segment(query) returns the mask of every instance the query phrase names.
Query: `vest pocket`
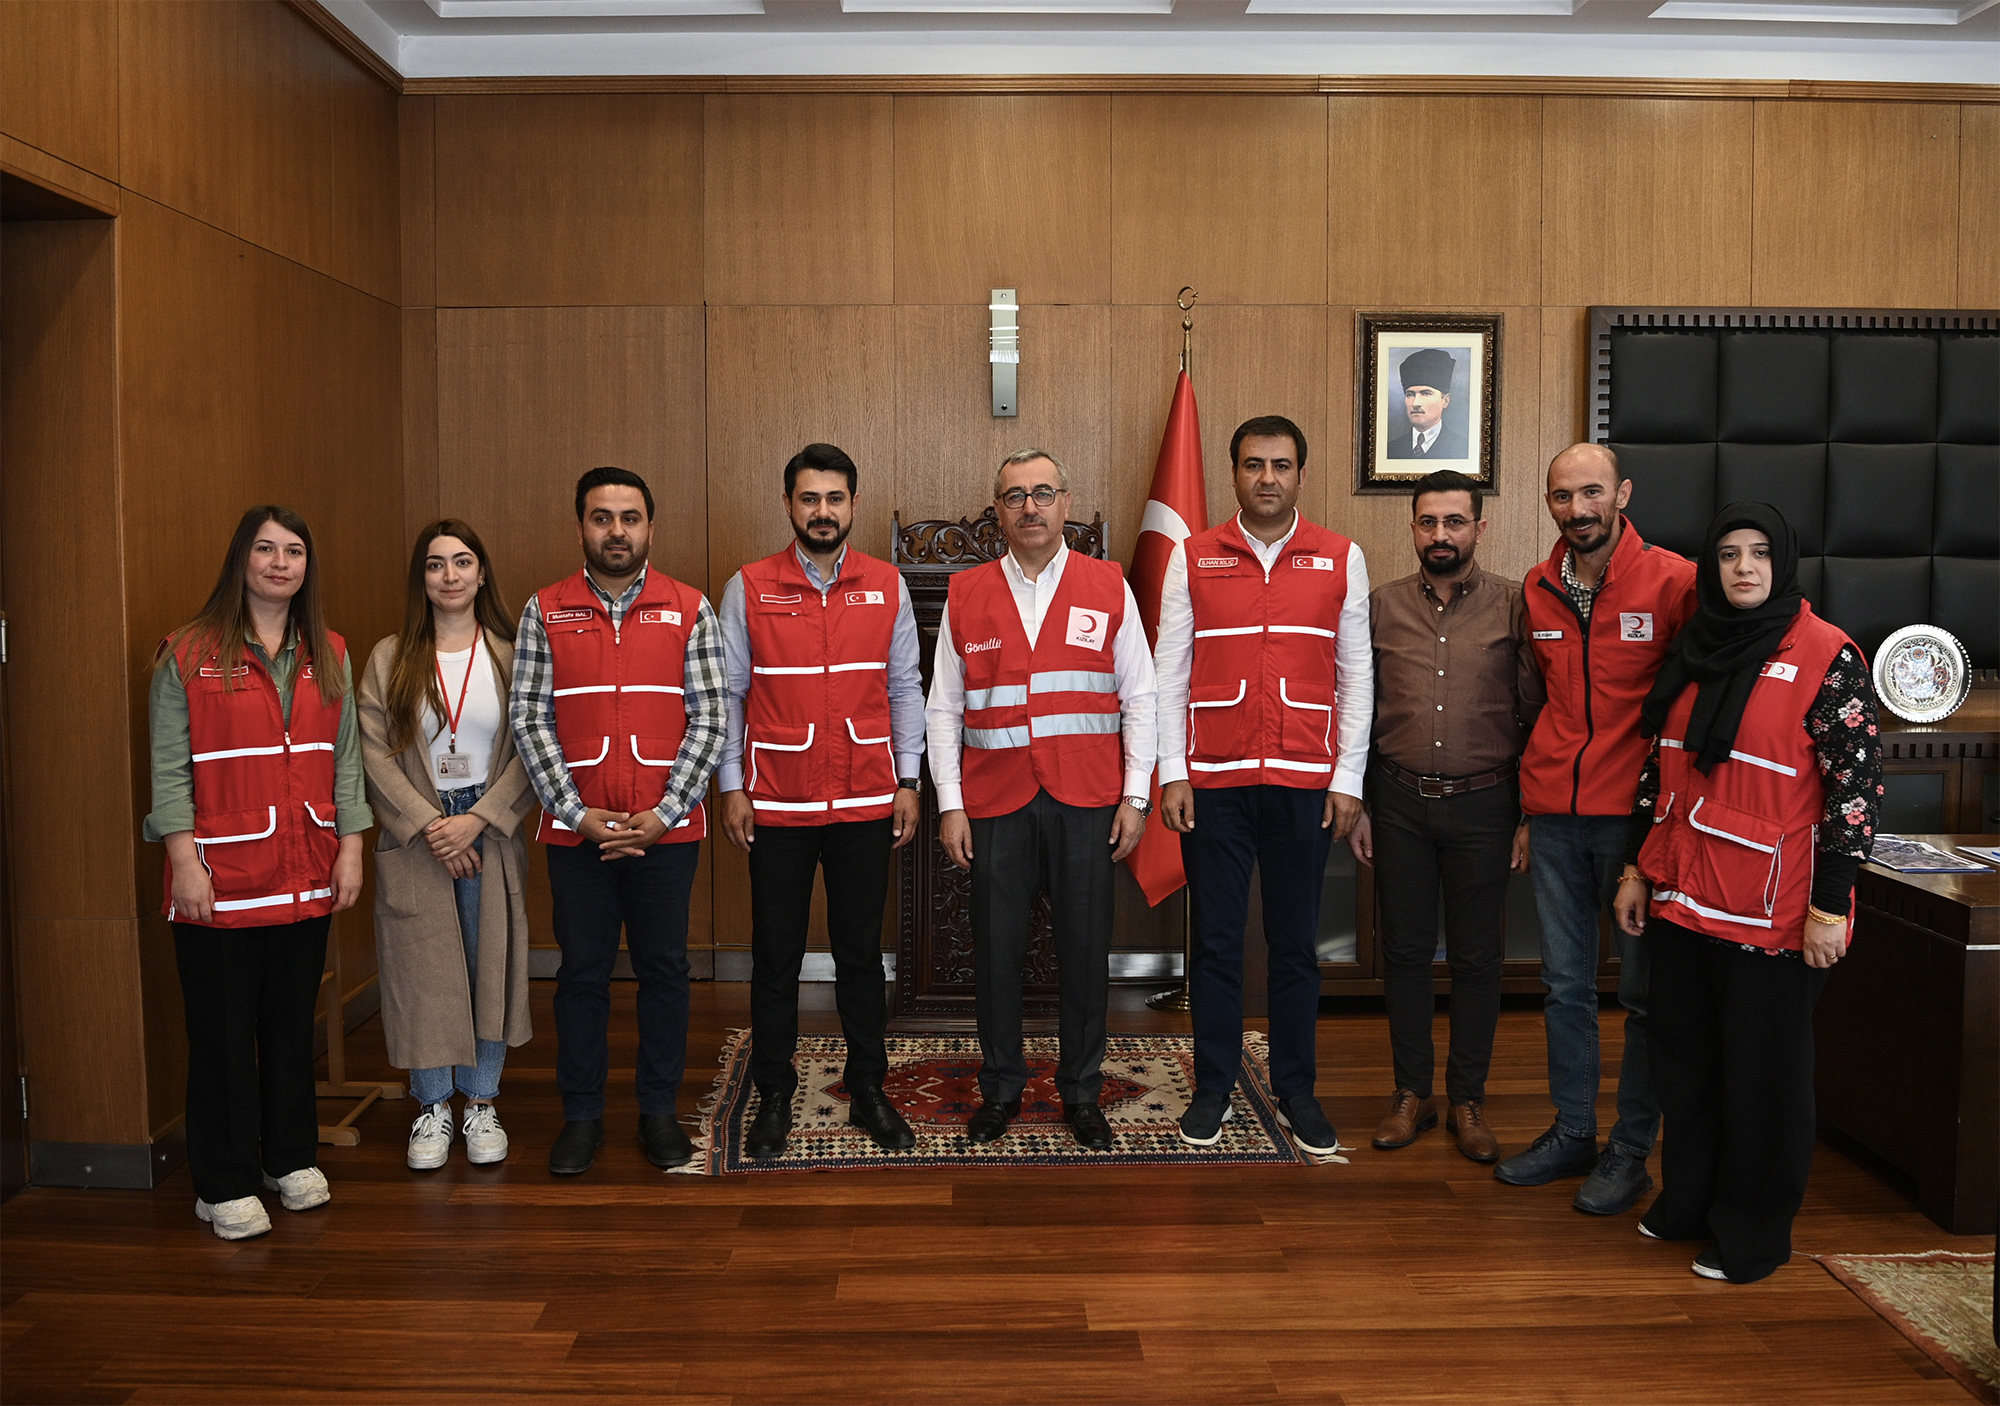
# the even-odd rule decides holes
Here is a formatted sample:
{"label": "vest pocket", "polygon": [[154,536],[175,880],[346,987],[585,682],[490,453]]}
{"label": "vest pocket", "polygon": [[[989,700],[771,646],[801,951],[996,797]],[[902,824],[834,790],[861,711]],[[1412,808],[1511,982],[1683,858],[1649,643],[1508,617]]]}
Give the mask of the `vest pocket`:
{"label": "vest pocket", "polygon": [[846,719],[849,742],[848,790],[854,798],[872,798],[887,794],[893,796],[896,781],[892,745],[892,730],[888,716],[878,715]]}
{"label": "vest pocket", "polygon": [[1281,710],[1280,745],[1286,753],[1303,753],[1314,756],[1332,756],[1333,718],[1332,691],[1322,682],[1279,678]]}
{"label": "vest pocket", "polygon": [[767,724],[747,733],[749,788],[751,794],[805,799],[811,795],[809,751],[814,742],[815,725]]}
{"label": "vest pocket", "polygon": [[1244,705],[1247,694],[1247,680],[1238,680],[1229,685],[1191,685],[1189,701],[1189,732],[1188,749],[1190,756],[1235,760],[1252,757],[1256,751],[1249,710]]}
{"label": "vest pocket", "polygon": [[630,746],[634,759],[642,766],[663,768],[671,766],[677,757],[678,743],[672,739],[660,736],[631,735]]}
{"label": "vest pocket", "polygon": [[1685,876],[1692,897],[1717,910],[1726,918],[1768,928],[1782,872],[1783,830],[1766,819],[1702,797],[1685,814],[1691,838]]}
{"label": "vest pocket", "polygon": [[571,769],[598,766],[609,758],[611,739],[607,736],[580,736],[564,737],[559,734],[559,742],[562,750],[564,764]]}
{"label": "vest pocket", "polygon": [[277,806],[199,816],[194,830],[199,855],[210,874],[217,901],[264,898],[276,894],[282,887],[279,873],[280,847],[276,837],[279,819]]}

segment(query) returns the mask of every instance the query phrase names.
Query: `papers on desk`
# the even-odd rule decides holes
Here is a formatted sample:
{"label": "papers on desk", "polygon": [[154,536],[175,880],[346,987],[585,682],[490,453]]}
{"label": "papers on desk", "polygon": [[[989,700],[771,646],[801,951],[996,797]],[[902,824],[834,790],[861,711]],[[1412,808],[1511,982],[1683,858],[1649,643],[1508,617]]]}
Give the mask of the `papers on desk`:
{"label": "papers on desk", "polygon": [[1869,861],[1904,873],[1940,873],[1985,872],[1985,865],[1955,856],[1926,843],[1898,836],[1883,834],[1877,836]]}
{"label": "papers on desk", "polygon": [[1993,866],[2000,867],[2000,847],[1990,846],[1959,846],[1960,851],[1973,856]]}

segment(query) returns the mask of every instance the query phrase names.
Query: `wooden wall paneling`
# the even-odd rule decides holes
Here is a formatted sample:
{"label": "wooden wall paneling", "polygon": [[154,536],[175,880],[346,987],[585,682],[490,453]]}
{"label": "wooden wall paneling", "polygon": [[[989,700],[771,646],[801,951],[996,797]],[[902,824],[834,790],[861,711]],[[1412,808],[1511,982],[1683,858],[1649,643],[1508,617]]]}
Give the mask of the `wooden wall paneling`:
{"label": "wooden wall paneling", "polygon": [[1393,97],[1359,96],[1330,98],[1330,167],[1329,304],[1387,308],[1523,306],[1540,302],[1540,226],[1542,215],[1541,97]]}
{"label": "wooden wall paneling", "polygon": [[[159,1141],[184,1119],[187,1060],[185,1016],[172,929],[162,913],[142,911],[135,925],[145,1068],[147,1140]],[[154,846],[147,846],[141,863],[158,863],[163,857]]]}
{"label": "wooden wall paneling", "polygon": [[[836,443],[854,459],[859,474],[856,523],[850,541],[858,549],[883,558],[889,554],[889,517],[898,504],[896,310],[877,306],[711,307],[708,318],[708,539],[710,596],[718,600],[730,576],[745,563],[768,555],[793,538],[781,501],[783,464],[805,443]],[[714,938],[717,945],[747,945],[751,926],[747,858],[719,837],[707,847],[713,868]],[[814,945],[824,944],[823,900],[817,887],[811,931]]]}
{"label": "wooden wall paneling", "polygon": [[[1540,512],[1540,478],[1543,338],[1541,308],[1530,306],[1466,309],[1502,315],[1498,492],[1487,496],[1483,510],[1491,525],[1479,549],[1483,567],[1517,579],[1534,558],[1535,522]],[[1398,579],[1416,569],[1408,494],[1363,494],[1354,492],[1355,416],[1355,307],[1328,309],[1327,353],[1329,427],[1323,481],[1330,503],[1325,522],[1353,538],[1364,549],[1372,584]]]}
{"label": "wooden wall paneling", "polygon": [[1957,306],[1971,308],[2000,308],[2000,106],[1968,103],[1960,108],[1958,280]]}
{"label": "wooden wall paneling", "polygon": [[1541,309],[1541,435],[1539,463],[1534,465],[1537,493],[1543,492],[1546,466],[1561,450],[1588,438],[1590,398],[1595,389],[1590,383],[1588,348],[1588,306],[1546,306]]}
{"label": "wooden wall paneling", "polygon": [[3,0],[0,11],[0,131],[112,181],[118,179],[118,7],[100,0]]}
{"label": "wooden wall paneling", "polygon": [[22,1067],[31,1087],[30,1137],[36,1142],[136,1144],[149,1139],[148,1076],[141,1033],[144,1019],[134,918],[20,917],[14,930]]}
{"label": "wooden wall paneling", "polygon": [[[115,527],[118,501],[115,224],[105,219],[7,224],[0,254],[6,334],[0,346],[0,533],[4,533],[4,601],[10,620],[9,704],[13,903],[20,917],[130,919],[135,912],[133,836],[123,825],[80,848],[62,827],[33,822],[71,808],[77,795],[90,794],[98,814],[124,815],[133,802],[127,735],[122,572]],[[99,542],[89,557],[88,587],[78,581],[79,530]]]}
{"label": "wooden wall paneling", "polygon": [[1748,301],[1750,285],[1752,104],[1745,100],[1549,97],[1543,101],[1542,302],[1549,304],[1637,304],[1740,305]]}
{"label": "wooden wall paneling", "polygon": [[707,300],[712,304],[867,304],[891,302],[894,296],[894,156],[892,99],[887,96],[715,96],[705,98],[705,251]]}
{"label": "wooden wall paneling", "polygon": [[398,156],[401,269],[399,299],[404,307],[427,307],[436,305],[436,198],[437,194],[435,98],[405,97],[398,100]]}
{"label": "wooden wall paneling", "polygon": [[435,100],[437,298],[440,305],[463,306],[699,304],[702,300],[702,111],[699,98],[637,95],[447,97]]}
{"label": "wooden wall paneling", "polygon": [[401,301],[402,254],[401,250],[399,154],[399,99],[362,66],[335,53],[326,56],[331,114],[330,192],[331,262],[327,272],[391,304]]}
{"label": "wooden wall paneling", "polygon": [[992,475],[1005,455],[1034,444],[1059,455],[1073,485],[1073,515],[1085,520],[1100,510],[1110,519],[1120,467],[1111,458],[1111,309],[1101,305],[1027,307],[1020,314],[1023,358],[1018,370],[1019,416],[999,419],[991,414],[990,364],[986,357],[987,314],[982,306],[903,306],[895,310],[897,477],[891,501],[876,500],[870,512],[898,511],[905,521],[978,515],[990,504]]}
{"label": "wooden wall paneling", "polygon": [[238,143],[244,139],[232,71],[239,3],[202,3],[198,0],[162,0],[158,3],[115,5],[119,26],[119,101],[121,180],[126,189],[229,231],[236,227]]}
{"label": "wooden wall paneling", "polygon": [[[413,547],[415,531],[441,515],[438,432],[439,424],[438,408],[437,309],[426,306],[402,308],[402,419],[404,482],[404,546]],[[516,599],[510,603],[518,604],[519,583],[515,583]]]}
{"label": "wooden wall paneling", "polygon": [[[1227,446],[1236,425],[1257,414],[1284,414],[1298,424],[1308,441],[1307,476],[1299,504],[1308,517],[1327,523],[1329,496],[1350,482],[1329,432],[1329,411],[1336,422],[1346,410],[1327,401],[1327,311],[1322,307],[1232,307],[1197,310],[1192,376],[1201,425],[1210,522],[1217,523],[1237,511]],[[1112,311],[1112,478],[1107,494],[1112,553],[1122,561],[1131,560],[1178,370],[1181,343],[1180,312],[1173,307],[1124,307]],[[1339,507],[1329,525],[1342,527]]]}
{"label": "wooden wall paneling", "polygon": [[894,108],[895,214],[895,298],[904,304],[986,304],[992,287],[1013,287],[1024,303],[1103,303],[1110,299],[1110,97],[1090,96],[897,97]]}
{"label": "wooden wall paneling", "polygon": [[[90,210],[109,217],[118,214],[121,190],[116,184],[0,132],[0,173],[21,180],[7,189],[6,199],[9,219],[62,218],[88,218]],[[16,209],[26,196],[38,209]]]}
{"label": "wooden wall paneling", "polygon": [[1112,300],[1121,303],[1171,303],[1183,284],[1197,288],[1203,304],[1318,304],[1326,296],[1326,100],[1318,97],[1118,96],[1112,99]]}
{"label": "wooden wall paneling", "polygon": [[318,270],[340,276],[332,257],[333,127],[332,68],[349,64],[290,6],[251,4],[239,8],[231,75],[236,97],[238,189],[233,233]]}
{"label": "wooden wall paneling", "polygon": [[1957,297],[1958,194],[1960,183],[1957,105],[1759,100],[1755,112],[1755,200],[1752,303],[1767,306],[1948,307]]}

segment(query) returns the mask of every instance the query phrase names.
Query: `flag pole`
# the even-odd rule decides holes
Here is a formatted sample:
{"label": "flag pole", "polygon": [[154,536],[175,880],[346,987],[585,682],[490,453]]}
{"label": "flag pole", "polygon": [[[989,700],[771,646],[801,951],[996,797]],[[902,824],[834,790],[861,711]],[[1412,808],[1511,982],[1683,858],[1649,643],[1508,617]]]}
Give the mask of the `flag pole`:
{"label": "flag pole", "polygon": [[[1191,966],[1192,962],[1191,915],[1188,891],[1185,884],[1181,891],[1181,921],[1183,941],[1183,968],[1180,981],[1176,986],[1157,992],[1145,1002],[1151,1010],[1186,1014],[1191,1010]],[[1177,295],[1176,304],[1183,313],[1182,323],[1183,341],[1180,362],[1180,372],[1190,374],[1191,364],[1192,308],[1199,295],[1191,286],[1184,286]]]}

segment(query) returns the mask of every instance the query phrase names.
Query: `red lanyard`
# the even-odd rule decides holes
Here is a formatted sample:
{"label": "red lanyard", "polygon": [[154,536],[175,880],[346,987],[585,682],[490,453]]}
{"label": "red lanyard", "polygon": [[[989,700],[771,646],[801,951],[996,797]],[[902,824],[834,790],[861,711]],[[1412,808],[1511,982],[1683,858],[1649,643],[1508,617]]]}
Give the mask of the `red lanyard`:
{"label": "red lanyard", "polygon": [[[475,642],[469,655],[456,709],[449,712],[446,719],[449,730],[449,753],[456,755],[456,732],[464,711],[470,678],[477,660],[480,637],[475,635]],[[449,693],[441,663],[434,658],[442,698],[449,698]]]}

